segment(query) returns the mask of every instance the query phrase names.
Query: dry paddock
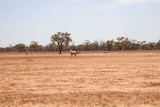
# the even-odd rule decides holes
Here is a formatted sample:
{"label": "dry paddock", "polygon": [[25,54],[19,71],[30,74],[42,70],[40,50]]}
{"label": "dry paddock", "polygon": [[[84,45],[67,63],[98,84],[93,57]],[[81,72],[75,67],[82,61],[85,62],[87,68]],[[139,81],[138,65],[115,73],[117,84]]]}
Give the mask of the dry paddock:
{"label": "dry paddock", "polygon": [[0,106],[3,107],[56,107],[120,107],[160,107],[160,51],[131,51],[129,52],[101,52],[97,53],[93,52],[88,53],[86,52],[82,52],[75,57],[71,57],[69,53],[66,53],[61,55],[54,53],[30,53],[27,55],[24,53],[0,53]]}

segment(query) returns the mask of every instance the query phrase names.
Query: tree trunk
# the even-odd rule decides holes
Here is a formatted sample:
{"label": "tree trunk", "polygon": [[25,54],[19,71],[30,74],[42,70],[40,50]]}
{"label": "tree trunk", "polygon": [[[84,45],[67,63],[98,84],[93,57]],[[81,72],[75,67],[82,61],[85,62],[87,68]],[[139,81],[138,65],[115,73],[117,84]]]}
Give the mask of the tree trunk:
{"label": "tree trunk", "polygon": [[63,45],[59,45],[58,48],[59,46],[59,54],[61,54],[63,49]]}
{"label": "tree trunk", "polygon": [[61,48],[60,50],[59,48],[59,54],[63,53],[62,52]]}

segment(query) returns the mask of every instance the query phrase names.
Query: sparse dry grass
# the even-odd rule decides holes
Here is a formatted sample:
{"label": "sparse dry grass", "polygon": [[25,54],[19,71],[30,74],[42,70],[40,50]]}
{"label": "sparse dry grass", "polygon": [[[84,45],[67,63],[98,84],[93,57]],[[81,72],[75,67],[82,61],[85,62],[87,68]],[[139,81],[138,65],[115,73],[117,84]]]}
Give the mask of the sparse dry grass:
{"label": "sparse dry grass", "polygon": [[63,54],[61,55],[53,53],[30,53],[26,55],[22,53],[14,53],[0,54],[0,106],[21,106],[26,107],[31,106],[44,107],[48,106],[63,107],[77,107],[81,106],[98,107],[125,107],[129,106],[142,107],[146,106],[149,107],[159,107],[160,103],[160,51],[141,51],[136,52],[133,51],[129,52],[123,52],[91,53],[87,53],[83,52],[76,57],[71,57],[69,53]]}

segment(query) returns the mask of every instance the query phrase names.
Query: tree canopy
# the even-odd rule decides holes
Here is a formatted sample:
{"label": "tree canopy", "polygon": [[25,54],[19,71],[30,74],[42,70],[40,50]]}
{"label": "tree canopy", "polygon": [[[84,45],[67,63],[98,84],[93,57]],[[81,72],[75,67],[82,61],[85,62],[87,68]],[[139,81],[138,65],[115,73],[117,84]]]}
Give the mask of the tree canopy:
{"label": "tree canopy", "polygon": [[66,32],[67,33],[60,32],[56,32],[58,33],[51,36],[51,41],[54,43],[52,44],[56,44],[58,46],[59,54],[61,54],[64,47],[65,46],[69,46],[69,42],[73,41],[72,40],[70,37],[71,34]]}

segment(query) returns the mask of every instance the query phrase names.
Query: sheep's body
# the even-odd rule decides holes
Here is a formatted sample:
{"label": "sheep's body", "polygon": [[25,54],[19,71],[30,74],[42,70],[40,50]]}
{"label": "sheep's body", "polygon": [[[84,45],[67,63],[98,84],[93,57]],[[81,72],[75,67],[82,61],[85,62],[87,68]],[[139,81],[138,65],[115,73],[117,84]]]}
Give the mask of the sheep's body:
{"label": "sheep's body", "polygon": [[76,57],[77,52],[75,51],[70,50],[70,52],[71,56],[75,55]]}

